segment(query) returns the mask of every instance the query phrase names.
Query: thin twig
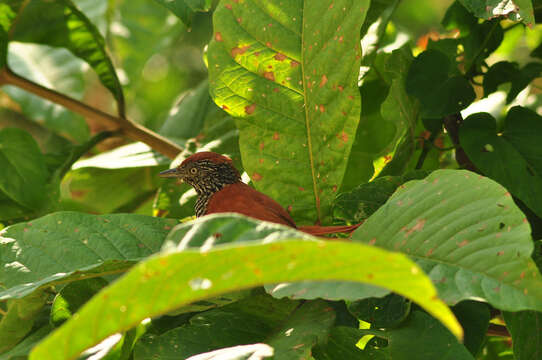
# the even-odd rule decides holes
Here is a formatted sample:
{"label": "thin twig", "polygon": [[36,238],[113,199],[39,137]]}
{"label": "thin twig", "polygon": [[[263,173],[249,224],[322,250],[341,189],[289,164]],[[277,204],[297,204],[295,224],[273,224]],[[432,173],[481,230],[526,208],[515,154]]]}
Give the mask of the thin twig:
{"label": "thin twig", "polygon": [[182,150],[179,146],[160,135],[148,129],[125,118],[113,116],[93,107],[87,105],[75,99],[69,97],[54,90],[42,86],[20,76],[14,73],[6,66],[0,72],[0,85],[13,85],[31,93],[65,107],[70,110],[87,118],[91,118],[100,122],[107,126],[112,130],[120,130],[124,135],[133,140],[144,142],[154,150],[172,159],[176,157]]}
{"label": "thin twig", "polygon": [[463,119],[460,113],[457,113],[445,116],[444,115],[443,122],[444,126],[452,141],[456,149],[455,151],[456,159],[459,165],[463,168],[472,171],[480,173],[473,163],[471,161],[461,146],[459,140],[459,129],[463,123]]}

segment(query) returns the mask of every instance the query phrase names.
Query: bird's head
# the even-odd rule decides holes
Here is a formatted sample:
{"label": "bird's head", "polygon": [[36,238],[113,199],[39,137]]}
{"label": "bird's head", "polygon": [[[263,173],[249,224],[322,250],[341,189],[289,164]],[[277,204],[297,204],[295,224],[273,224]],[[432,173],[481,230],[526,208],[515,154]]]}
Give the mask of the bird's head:
{"label": "bird's head", "polygon": [[199,194],[206,193],[212,193],[218,191],[228,184],[232,184],[241,181],[240,174],[234,166],[232,160],[225,156],[212,152],[200,152],[192,155],[183,161],[180,165],[175,168],[164,171],[159,174],[161,177],[176,178],[185,182],[194,187]]}

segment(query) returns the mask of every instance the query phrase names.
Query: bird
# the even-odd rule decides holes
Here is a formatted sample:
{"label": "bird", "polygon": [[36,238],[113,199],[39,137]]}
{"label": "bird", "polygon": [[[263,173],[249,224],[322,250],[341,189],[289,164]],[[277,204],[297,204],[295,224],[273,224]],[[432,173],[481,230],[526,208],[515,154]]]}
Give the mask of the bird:
{"label": "bird", "polygon": [[360,224],[340,226],[318,226],[320,225],[298,227],[288,212],[277,202],[270,197],[242,182],[239,171],[234,167],[233,162],[229,157],[210,151],[196,152],[184,160],[179,166],[160,172],[158,176],[166,178],[177,178],[193,187],[198,195],[195,207],[195,213],[196,217],[217,213],[232,212],[242,214],[257,219],[284,225],[316,236],[341,232],[350,232],[356,229]]}

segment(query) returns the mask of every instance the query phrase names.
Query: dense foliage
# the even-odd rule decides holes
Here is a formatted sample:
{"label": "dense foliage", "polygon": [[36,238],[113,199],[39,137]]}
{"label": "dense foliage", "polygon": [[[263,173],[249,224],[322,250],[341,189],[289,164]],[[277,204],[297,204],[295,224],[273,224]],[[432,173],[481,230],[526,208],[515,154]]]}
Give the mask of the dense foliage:
{"label": "dense foliage", "polygon": [[[542,129],[539,83],[542,65],[542,5],[538,0],[437,2],[386,0],[116,0],[0,0],[0,356],[0,360],[101,358],[113,360],[174,359],[258,359],[480,359],[542,359],[542,287],[540,241],[542,237]],[[349,237],[324,239],[236,214],[219,214],[193,219],[195,192],[186,185],[158,178],[157,173],[204,149],[229,155],[251,185],[278,201],[300,225],[364,224]]]}

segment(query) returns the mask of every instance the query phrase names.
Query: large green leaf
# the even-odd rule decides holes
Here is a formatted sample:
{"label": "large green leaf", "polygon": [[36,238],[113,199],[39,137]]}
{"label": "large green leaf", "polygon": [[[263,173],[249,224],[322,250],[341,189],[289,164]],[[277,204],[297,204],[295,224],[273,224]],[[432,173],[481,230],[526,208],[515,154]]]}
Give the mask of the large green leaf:
{"label": "large green leaf", "polygon": [[495,119],[487,113],[479,113],[468,116],[460,130],[460,142],[468,156],[478,169],[507,188],[512,194],[521,200],[533,211],[539,216],[542,216],[542,149],[540,145],[542,130],[542,118],[533,111],[519,107],[513,107],[508,113],[504,123],[504,129],[501,134],[497,134],[497,127]]}
{"label": "large green leaf", "polygon": [[188,26],[190,25],[193,16],[195,12],[203,12],[208,11],[211,7],[211,0],[155,0],[160,4],[164,6],[174,13],[177,16]]}
{"label": "large green leaf", "polygon": [[[84,350],[98,343],[112,334],[129,329],[148,317],[154,317],[195,301],[237,290],[274,282],[312,280],[337,280],[361,282],[390,289],[410,298],[446,324],[458,337],[461,330],[451,312],[439,299],[431,283],[421,270],[405,256],[357,243],[310,240],[293,237],[289,240],[273,242],[256,241],[226,244],[208,250],[204,249],[167,250],[140,263],[123,277],[101,292],[82,307],[77,316],[68,321],[33,351],[29,359],[41,359],[46,355],[50,359],[73,359]],[[217,214],[201,218],[199,222],[224,217],[230,217],[232,226],[242,216]],[[203,241],[212,244],[218,236],[214,236]],[[217,238],[229,238],[227,231]]]}
{"label": "large green leaf", "polygon": [[106,52],[104,39],[97,29],[83,13],[69,0],[32,0],[28,1],[16,0],[3,0],[2,2],[10,7],[13,12],[18,12],[17,21],[9,33],[9,41],[17,41],[35,43],[65,48],[69,50],[76,56],[84,60],[94,69],[103,85],[110,90],[117,102],[119,113],[124,116],[124,97],[120,83],[111,60]]}
{"label": "large green leaf", "polygon": [[542,309],[542,278],[530,256],[533,250],[533,243],[530,236],[530,228],[523,213],[516,206],[507,190],[490,179],[462,170],[437,170],[425,179],[406,183],[397,190],[392,197],[353,234],[352,239],[407,254],[418,262],[431,278],[439,291],[439,295],[450,305],[463,299],[476,298],[483,299],[498,308],[507,310]]}
{"label": "large green leaf", "polygon": [[[258,224],[256,220],[248,218],[241,218],[233,224],[228,217],[219,217],[204,221],[198,220],[193,223],[178,224],[168,235],[166,239],[166,246],[171,246],[178,243],[180,248],[185,249],[197,247],[203,247],[208,249],[214,246],[231,242],[248,241],[255,239],[261,239],[265,241],[274,241],[292,238],[310,239],[311,237],[290,228],[285,228],[281,225],[269,223]],[[294,299],[312,299],[321,298],[335,300],[345,299],[354,300],[375,296],[382,296],[388,293],[388,290],[363,284],[348,282],[317,282],[303,281],[303,282],[271,284],[265,286],[266,290],[276,298],[287,297]],[[230,236],[223,236],[226,232]]]}
{"label": "large green leaf", "polygon": [[486,19],[487,20],[495,18],[497,16],[506,16],[515,21],[521,21],[528,26],[532,27],[535,21],[534,16],[533,5],[531,1],[527,0],[517,0],[513,1],[505,0],[459,0],[463,5],[477,17]]}
{"label": "large green leaf", "polygon": [[0,283],[3,289],[0,293],[0,299],[15,297],[21,297],[46,284],[71,281],[90,276],[94,277],[124,271],[136,261],[157,251],[161,246],[165,236],[176,221],[171,219],[163,219],[137,215],[125,215],[121,214],[98,216],[72,212],[61,212],[48,215],[30,222],[17,224],[3,229],[0,235]]}
{"label": "large green leaf", "polygon": [[[357,83],[361,55],[358,35],[369,5],[368,1],[341,0],[337,1],[260,1],[221,1],[214,14],[214,38],[209,45],[208,52],[210,91],[215,102],[236,118],[240,134],[240,146],[244,167],[254,182],[255,187],[281,202],[299,223],[331,222],[331,203],[342,182],[360,116],[360,99]],[[279,195],[289,193],[288,199]]]}
{"label": "large green leaf", "polygon": [[2,170],[0,177],[0,189],[7,197],[20,204],[31,209],[37,210],[44,206],[47,199],[47,182],[49,174],[45,164],[45,159],[34,139],[24,130],[13,128],[0,129],[0,167]]}

